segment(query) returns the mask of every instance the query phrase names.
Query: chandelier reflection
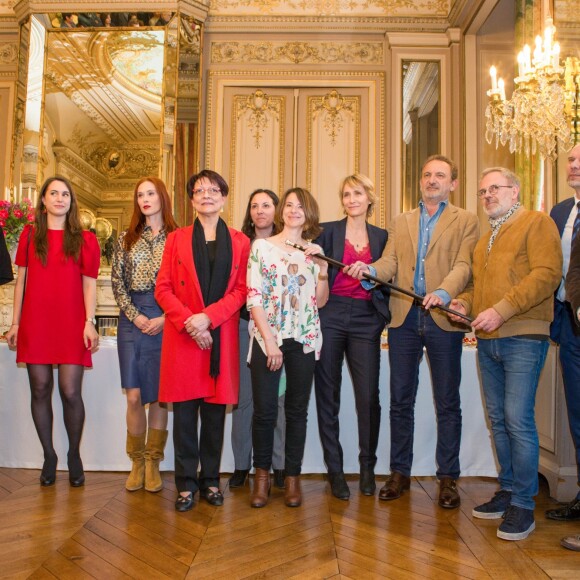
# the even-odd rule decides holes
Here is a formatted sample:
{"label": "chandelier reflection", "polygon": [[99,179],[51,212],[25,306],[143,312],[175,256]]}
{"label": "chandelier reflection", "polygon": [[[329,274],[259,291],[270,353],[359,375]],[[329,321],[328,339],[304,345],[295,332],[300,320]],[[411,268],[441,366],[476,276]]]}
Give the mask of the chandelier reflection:
{"label": "chandelier reflection", "polygon": [[508,144],[510,152],[523,153],[527,156],[539,152],[542,158],[555,159],[557,155],[557,148],[567,152],[579,139],[578,103],[580,76],[580,61],[574,57],[567,57],[564,67],[560,66],[560,46],[554,39],[556,29],[551,18],[547,18],[544,37],[536,36],[534,54],[527,44],[518,56],[518,76],[514,79],[515,87],[511,99],[506,99],[504,80],[497,77],[497,70],[493,65],[490,69],[492,87],[486,94],[491,98],[486,110],[486,140],[490,145],[495,139],[495,146]]}

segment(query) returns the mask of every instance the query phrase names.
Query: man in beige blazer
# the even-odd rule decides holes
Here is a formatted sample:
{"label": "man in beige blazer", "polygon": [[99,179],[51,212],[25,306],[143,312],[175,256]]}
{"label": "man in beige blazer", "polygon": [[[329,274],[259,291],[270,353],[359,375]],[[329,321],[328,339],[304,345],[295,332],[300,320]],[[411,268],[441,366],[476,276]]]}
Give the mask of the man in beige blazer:
{"label": "man in beige blazer", "polygon": [[422,168],[420,181],[421,199],[419,207],[396,217],[389,228],[388,242],[381,258],[370,266],[358,261],[345,271],[361,280],[365,271],[424,297],[420,303],[401,293],[392,292],[390,302],[392,318],[389,328],[391,473],[378,498],[384,500],[398,499],[405,489],[409,489],[413,456],[414,408],[418,385],[419,367],[425,347],[429,361],[437,418],[436,472],[440,483],[439,506],[446,508],[456,508],[461,504],[455,481],[460,475],[459,454],[462,425],[459,390],[461,378],[462,339],[467,327],[450,321],[444,313],[431,307],[438,305],[446,305],[464,289],[470,279],[472,253],[479,236],[478,220],[476,216],[449,203],[449,195],[457,186],[457,168],[453,161],[441,155],[435,155],[428,158]]}

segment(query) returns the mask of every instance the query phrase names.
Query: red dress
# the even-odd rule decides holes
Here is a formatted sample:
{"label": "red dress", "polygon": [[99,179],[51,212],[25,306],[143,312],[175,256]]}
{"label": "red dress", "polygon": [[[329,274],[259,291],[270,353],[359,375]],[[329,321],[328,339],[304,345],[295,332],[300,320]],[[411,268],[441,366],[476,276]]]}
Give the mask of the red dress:
{"label": "red dress", "polygon": [[28,268],[23,302],[17,338],[17,362],[33,364],[73,364],[92,367],[91,352],[84,347],[83,334],[86,318],[83,294],[82,275],[97,278],[100,260],[100,249],[95,235],[89,232],[83,231],[84,242],[77,262],[70,258],[65,259],[62,248],[63,244],[64,230],[47,230],[48,250],[47,265],[43,266],[35,254],[34,245],[34,229],[30,226],[26,226],[21,234],[15,261],[16,265]]}

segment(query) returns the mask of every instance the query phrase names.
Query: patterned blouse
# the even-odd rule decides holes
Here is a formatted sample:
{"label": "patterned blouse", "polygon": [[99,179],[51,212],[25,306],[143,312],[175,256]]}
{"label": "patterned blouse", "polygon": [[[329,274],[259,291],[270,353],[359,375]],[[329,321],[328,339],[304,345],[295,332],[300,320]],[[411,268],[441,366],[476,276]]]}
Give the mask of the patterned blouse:
{"label": "patterned blouse", "polygon": [[123,243],[126,232],[122,232],[116,242],[111,275],[113,292],[118,305],[128,319],[132,322],[140,313],[131,300],[130,292],[152,292],[155,288],[157,274],[159,270],[166,240],[166,233],[163,227],[155,237],[150,226],[145,226],[141,235],[128,253],[125,249]]}
{"label": "patterned blouse", "polygon": [[[265,239],[258,239],[252,244],[248,267],[247,284],[248,288],[247,307],[249,311],[256,306],[261,306],[265,311],[269,325],[280,347],[283,340],[291,338],[303,344],[304,353],[315,351],[315,357],[318,361],[322,344],[319,315],[316,300],[316,282],[320,268],[313,260],[300,251],[286,252]],[[266,354],[264,340],[255,326],[251,333]]]}

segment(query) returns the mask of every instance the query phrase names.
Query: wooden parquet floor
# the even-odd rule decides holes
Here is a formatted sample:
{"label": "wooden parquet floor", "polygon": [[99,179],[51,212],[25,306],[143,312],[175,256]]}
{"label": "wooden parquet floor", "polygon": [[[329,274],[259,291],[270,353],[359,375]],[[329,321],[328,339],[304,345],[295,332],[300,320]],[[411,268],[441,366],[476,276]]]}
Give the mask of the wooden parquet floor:
{"label": "wooden parquet floor", "polygon": [[59,472],[56,486],[42,489],[38,484],[39,470],[0,468],[0,578],[107,578],[235,579],[240,578],[378,578],[409,579],[493,578],[497,579],[580,578],[580,553],[565,550],[559,546],[560,537],[580,533],[580,525],[547,521],[542,512],[555,504],[542,487],[536,512],[536,531],[524,542],[506,542],[496,538],[497,521],[473,520],[471,507],[488,500],[497,487],[493,480],[485,478],[464,478],[460,480],[461,510],[443,510],[436,505],[437,484],[434,478],[413,478],[411,491],[395,502],[384,502],[359,495],[357,478],[349,480],[352,494],[349,503],[333,498],[323,476],[303,476],[304,504],[298,509],[285,508],[282,491],[273,488],[270,504],[262,509],[249,508],[249,487],[229,491],[226,477],[222,481],[226,502],[218,509],[198,501],[192,511],[182,514],[174,511],[175,489],[171,473],[164,474],[165,488],[156,495],[142,491],[130,493],[124,489],[125,473],[88,473],[85,488],[69,488],[66,472]]}

